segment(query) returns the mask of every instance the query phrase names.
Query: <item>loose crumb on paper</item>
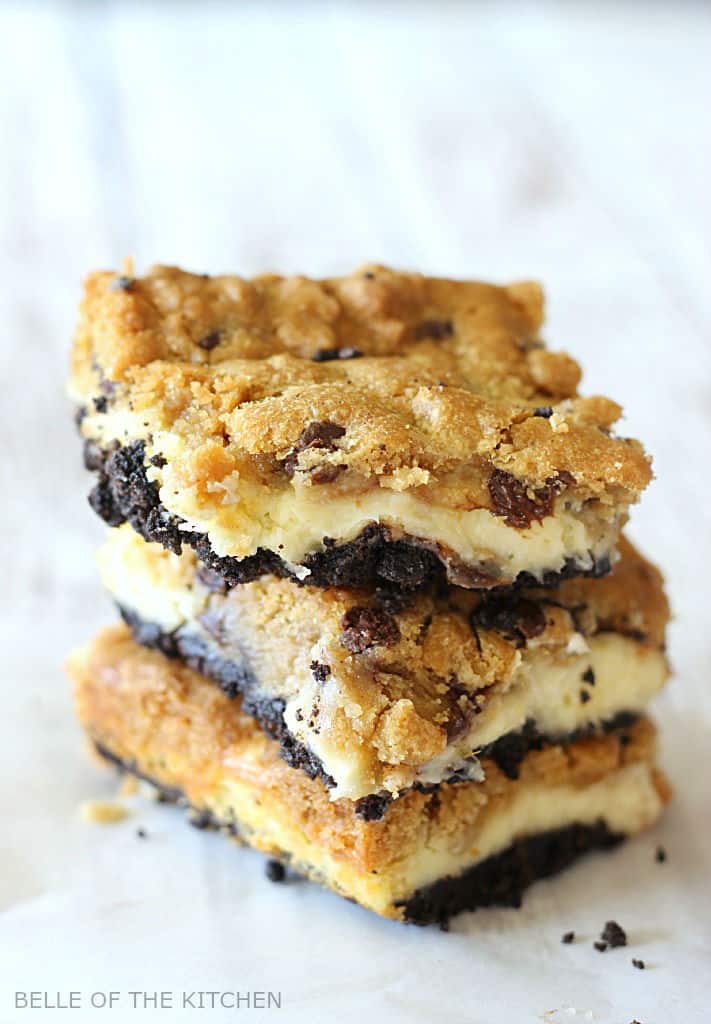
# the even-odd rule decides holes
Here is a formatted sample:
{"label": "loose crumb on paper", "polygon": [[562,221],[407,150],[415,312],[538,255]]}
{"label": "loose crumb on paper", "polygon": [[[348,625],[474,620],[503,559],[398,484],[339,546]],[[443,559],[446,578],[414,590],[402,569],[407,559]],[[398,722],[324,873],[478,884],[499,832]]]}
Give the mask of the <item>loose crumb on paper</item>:
{"label": "loose crumb on paper", "polygon": [[81,806],[81,815],[84,821],[93,824],[108,824],[115,823],[127,817],[128,811],[122,805],[112,802],[96,800],[86,800]]}

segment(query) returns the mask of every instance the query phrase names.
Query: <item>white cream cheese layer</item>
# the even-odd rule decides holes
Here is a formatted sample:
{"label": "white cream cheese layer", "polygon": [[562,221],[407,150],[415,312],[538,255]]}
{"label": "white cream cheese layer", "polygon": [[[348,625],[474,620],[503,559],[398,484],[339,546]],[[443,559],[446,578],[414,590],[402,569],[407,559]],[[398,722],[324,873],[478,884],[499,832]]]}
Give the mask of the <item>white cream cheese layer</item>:
{"label": "white cream cheese layer", "polygon": [[[584,570],[592,568],[595,560],[613,556],[619,523],[559,503],[555,513],[521,531],[486,509],[459,510],[438,506],[408,493],[377,486],[366,493],[340,496],[326,485],[278,490],[252,485],[234,473],[211,486],[217,502],[206,509],[199,503],[193,490],[179,487],[172,478],[170,463],[162,470],[148,468],[148,476],[160,484],[160,500],[167,510],[184,520],[186,532],[206,533],[217,556],[248,557],[261,548],[278,553],[290,566],[300,566],[308,555],[322,550],[324,536],[340,544],[355,539],[367,525],[375,523],[449,551],[461,562],[476,568],[497,570],[506,581],[525,571],[539,578],[546,572],[560,571],[570,558]],[[104,444],[113,439],[139,438],[147,431],[136,414],[124,412],[87,417],[85,433]],[[181,446],[179,439],[168,433],[156,432],[146,448],[148,456],[154,451],[177,457]]]}

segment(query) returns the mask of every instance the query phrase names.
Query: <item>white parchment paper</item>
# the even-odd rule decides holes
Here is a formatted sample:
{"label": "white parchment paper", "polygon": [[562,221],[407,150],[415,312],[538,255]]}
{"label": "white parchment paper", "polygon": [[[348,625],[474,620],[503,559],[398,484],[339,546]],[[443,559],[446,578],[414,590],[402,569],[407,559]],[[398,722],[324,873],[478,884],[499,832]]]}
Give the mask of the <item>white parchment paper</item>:
{"label": "white parchment paper", "polygon": [[[708,4],[148,4],[46,5],[23,3],[0,8],[0,127],[0,290],[2,429],[2,700],[0,718],[0,1022],[80,1020],[119,1022],[260,1019],[516,1024],[530,1021],[665,1024],[711,1021],[710,850],[711,644],[710,575],[711,275],[708,169],[711,24]],[[626,405],[622,429],[646,440],[658,477],[632,518],[631,537],[666,568],[675,615],[669,646],[677,676],[655,707],[675,799],[659,828],[610,855],[599,855],[531,890],[522,909],[461,916],[449,934],[388,924],[306,883],[270,885],[259,856],[185,826],[179,811],[130,799],[131,817],[111,827],[87,826],[77,813],[83,799],[114,796],[117,783],[86,758],[61,666],[66,651],[114,616],[96,581],[91,554],[102,533],[84,502],[88,484],[61,389],[80,275],[92,266],[114,265],[129,252],[142,267],[154,259],[184,263],[196,269],[339,271],[368,258],[460,276],[543,278],[550,294],[548,340],[575,353],[586,370],[585,391],[612,394]],[[273,992],[282,1005],[268,1010],[181,1007],[183,992]],[[42,991],[50,1004],[78,991],[81,1009],[16,1009],[15,992]],[[630,946],[600,955],[591,945],[609,917],[626,927]],[[92,994],[113,993],[113,1007],[91,1006]],[[143,998],[159,992],[173,1005],[161,1010]],[[669,852],[666,864],[654,861],[659,843]],[[580,937],[572,946],[559,941],[568,929]]]}

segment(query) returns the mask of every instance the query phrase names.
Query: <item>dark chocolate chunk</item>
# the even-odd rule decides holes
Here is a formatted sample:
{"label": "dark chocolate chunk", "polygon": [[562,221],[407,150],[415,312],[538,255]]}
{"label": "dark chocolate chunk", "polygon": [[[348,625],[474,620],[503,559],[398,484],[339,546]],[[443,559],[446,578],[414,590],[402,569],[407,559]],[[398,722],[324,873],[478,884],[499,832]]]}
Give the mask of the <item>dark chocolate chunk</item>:
{"label": "dark chocolate chunk", "polygon": [[400,637],[400,631],[396,620],[380,607],[352,606],[344,615],[341,623],[342,629],[340,640],[343,646],[352,653],[359,654],[374,646],[391,646],[397,643]]}
{"label": "dark chocolate chunk", "polygon": [[505,471],[496,469],[490,476],[488,486],[494,515],[504,518],[507,525],[520,529],[527,529],[533,521],[541,521],[547,516],[552,514],[555,491],[553,486],[547,485],[529,493],[530,488],[524,483]]}
{"label": "dark chocolate chunk", "polygon": [[414,336],[416,340],[432,339],[439,341],[453,335],[453,323],[449,320],[443,320],[429,319],[423,321],[415,326],[414,331]]}
{"label": "dark chocolate chunk", "polygon": [[280,883],[284,881],[286,877],[286,872],[282,863],[273,859],[271,859],[266,862],[265,869],[266,876],[271,882]]}
{"label": "dark chocolate chunk", "polygon": [[596,950],[600,952],[605,952],[608,948],[608,943],[601,941],[595,941],[593,945]]}
{"label": "dark chocolate chunk", "polygon": [[221,338],[221,330],[214,330],[209,333],[195,343],[205,351],[210,351],[219,345]]}
{"label": "dark chocolate chunk", "polygon": [[321,663],[317,661],[311,661],[310,668],[315,679],[319,682],[324,682],[331,674],[331,669],[329,665]]}
{"label": "dark chocolate chunk", "polygon": [[627,945],[627,938],[625,932],[617,922],[611,920],[606,922],[605,926],[600,935],[600,939],[612,948],[623,946]]}
{"label": "dark chocolate chunk", "polygon": [[582,704],[588,703],[591,698],[591,696],[588,691],[582,689],[580,692],[580,700]]}
{"label": "dark chocolate chunk", "polygon": [[644,970],[646,966],[644,960],[637,958],[633,958],[631,962],[634,967],[641,970]]}
{"label": "dark chocolate chunk", "polygon": [[347,346],[339,348],[323,348],[316,351],[312,358],[313,361],[318,363],[339,360],[347,360],[360,358],[364,355],[359,349]]}
{"label": "dark chocolate chunk", "polygon": [[149,461],[151,465],[157,468],[163,468],[167,465],[167,461],[163,455],[159,454],[156,454],[151,457]]}
{"label": "dark chocolate chunk", "polygon": [[540,406],[535,408],[533,412],[533,416],[547,419],[552,416],[553,411],[552,406],[548,405],[546,406]]}
{"label": "dark chocolate chunk", "polygon": [[564,933],[560,941],[565,944],[569,944],[573,943],[575,939],[575,935],[574,931],[569,931]]}
{"label": "dark chocolate chunk", "polygon": [[596,685],[595,684],[595,675],[591,666],[582,674],[582,680],[586,683],[592,686]]}
{"label": "dark chocolate chunk", "polygon": [[108,407],[109,400],[106,395],[102,395],[93,399],[93,401],[96,412],[102,414],[106,412]]}
{"label": "dark chocolate chunk", "polygon": [[666,862],[667,858],[667,854],[665,849],[660,845],[656,847],[655,855],[655,859],[657,863],[662,863]]}

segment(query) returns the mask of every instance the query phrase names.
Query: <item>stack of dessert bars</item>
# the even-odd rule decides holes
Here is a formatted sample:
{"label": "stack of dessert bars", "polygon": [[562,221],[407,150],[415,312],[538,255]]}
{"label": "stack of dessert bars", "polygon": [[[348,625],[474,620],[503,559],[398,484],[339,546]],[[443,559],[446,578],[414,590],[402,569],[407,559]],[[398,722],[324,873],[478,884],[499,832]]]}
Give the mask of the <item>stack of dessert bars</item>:
{"label": "stack of dessert bars", "polygon": [[137,278],[128,265],[123,273],[98,272],[88,277],[73,351],[71,386],[88,469],[96,476],[89,503],[112,530],[99,558],[101,576],[123,619],[70,658],[79,717],[96,751],[108,763],[147,781],[212,826],[387,918],[444,924],[457,911],[495,904],[518,905],[528,883],[558,871],[589,850],[609,847],[654,823],[670,793],[655,763],[655,729],[644,708],[668,677],[664,640],[668,611],[660,573],[619,533],[652,473],[640,443],[612,431],[622,411],[611,399],[578,396],[579,366],[569,355],[548,351],[541,339],[543,293],[533,282],[499,286],[438,279],[371,266],[340,278],[206,276],[160,266]]}

